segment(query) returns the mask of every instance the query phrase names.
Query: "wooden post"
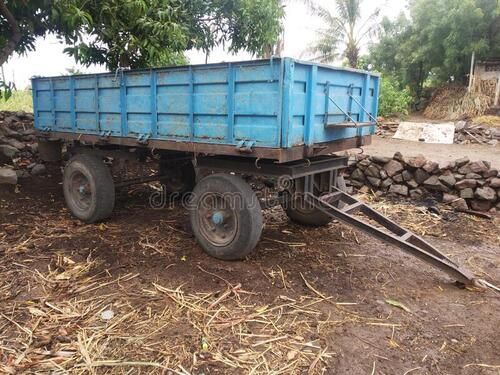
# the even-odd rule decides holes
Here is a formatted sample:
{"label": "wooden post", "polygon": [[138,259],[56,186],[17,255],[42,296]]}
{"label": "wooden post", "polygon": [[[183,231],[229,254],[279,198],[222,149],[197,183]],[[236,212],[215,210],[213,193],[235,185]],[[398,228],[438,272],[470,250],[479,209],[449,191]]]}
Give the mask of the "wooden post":
{"label": "wooden post", "polygon": [[500,93],[500,75],[497,80],[496,89],[495,97],[494,101],[494,105],[495,107],[499,105]]}
{"label": "wooden post", "polygon": [[474,71],[475,57],[475,52],[472,53],[471,62],[470,72],[469,81],[468,92],[470,93],[472,88]]}

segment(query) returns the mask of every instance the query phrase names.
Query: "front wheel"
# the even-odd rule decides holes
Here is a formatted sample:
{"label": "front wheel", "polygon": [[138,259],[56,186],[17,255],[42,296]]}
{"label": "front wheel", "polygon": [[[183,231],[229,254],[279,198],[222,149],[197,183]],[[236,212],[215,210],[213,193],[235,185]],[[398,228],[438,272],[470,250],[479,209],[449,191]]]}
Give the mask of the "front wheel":
{"label": "front wheel", "polygon": [[253,251],[261,235],[263,224],[263,218],[261,208],[257,197],[248,184],[238,176],[226,174],[213,174],[204,178],[195,186],[191,203],[190,218],[192,230],[198,242],[207,254],[219,259],[228,260],[243,259]]}
{"label": "front wheel", "polygon": [[115,192],[113,180],[109,169],[104,163],[100,157],[88,154],[79,154],[70,159],[64,170],[63,179],[63,187],[66,204],[72,214],[77,218],[86,223],[93,223],[104,219],[110,216],[113,210],[115,201]]}

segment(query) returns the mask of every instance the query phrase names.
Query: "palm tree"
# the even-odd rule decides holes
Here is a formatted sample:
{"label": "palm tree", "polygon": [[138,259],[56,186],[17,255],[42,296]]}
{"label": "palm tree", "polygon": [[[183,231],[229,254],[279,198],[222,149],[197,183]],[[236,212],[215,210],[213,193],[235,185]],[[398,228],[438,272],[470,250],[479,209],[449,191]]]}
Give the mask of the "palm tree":
{"label": "palm tree", "polygon": [[336,13],[334,13],[322,6],[311,6],[313,14],[319,17],[326,25],[324,28],[317,30],[318,39],[312,47],[307,51],[313,55],[312,60],[320,62],[331,62],[341,55],[346,58],[350,67],[356,68],[358,65],[359,55],[362,44],[366,37],[373,33],[377,26],[376,21],[380,13],[378,8],[363,21],[361,11],[364,0],[335,0]]}

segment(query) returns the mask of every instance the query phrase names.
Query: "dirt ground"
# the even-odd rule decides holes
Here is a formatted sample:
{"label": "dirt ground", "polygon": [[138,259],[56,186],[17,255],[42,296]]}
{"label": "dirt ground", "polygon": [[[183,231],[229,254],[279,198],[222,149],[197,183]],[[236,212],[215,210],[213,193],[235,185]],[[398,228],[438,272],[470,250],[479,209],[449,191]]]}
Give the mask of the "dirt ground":
{"label": "dirt ground", "polygon": [[[310,229],[291,224],[278,207],[267,211],[265,229],[256,253],[244,262],[224,262],[208,257],[197,245],[190,232],[187,212],[180,207],[158,210],[149,207],[150,188],[143,186],[119,195],[114,215],[104,224],[85,225],[72,218],[64,206],[58,168],[51,168],[51,175],[25,180],[19,188],[0,186],[0,373],[193,374],[348,374],[500,374],[500,296],[492,291],[460,289],[445,274],[336,222],[326,228]],[[490,220],[444,211],[441,217],[402,202],[395,204],[379,201],[374,206],[419,234],[480,276],[498,282],[500,278],[500,219]]]}
{"label": "dirt ground", "polygon": [[379,156],[391,156],[398,151],[402,152],[405,157],[411,157],[421,154],[425,156],[429,159],[437,162],[455,160],[465,156],[469,157],[471,161],[484,160],[491,162],[492,166],[500,169],[500,146],[472,144],[465,145],[459,144],[443,145],[445,144],[431,144],[388,138],[383,138],[374,136],[372,144],[367,146],[363,147],[365,153],[370,155]]}

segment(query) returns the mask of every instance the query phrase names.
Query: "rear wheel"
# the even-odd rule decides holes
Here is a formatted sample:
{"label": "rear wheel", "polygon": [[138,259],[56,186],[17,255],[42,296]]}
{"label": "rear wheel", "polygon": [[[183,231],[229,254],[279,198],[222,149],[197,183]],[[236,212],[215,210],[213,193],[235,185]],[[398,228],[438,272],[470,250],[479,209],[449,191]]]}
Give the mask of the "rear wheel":
{"label": "rear wheel", "polygon": [[191,203],[190,219],[193,232],[201,247],[211,256],[225,260],[232,260],[243,259],[253,251],[261,235],[263,223],[261,208],[257,197],[248,184],[237,176],[226,174],[214,174],[204,178],[195,186]]}
{"label": "rear wheel", "polygon": [[[315,227],[324,226],[331,222],[332,218],[309,203],[304,200],[304,196],[301,194],[295,194],[295,196],[288,192],[286,192],[285,200],[283,206],[285,212],[290,219],[298,224]],[[346,184],[343,176],[339,175],[336,180],[336,187],[340,190],[346,192]],[[317,194],[321,192],[314,192]]]}
{"label": "rear wheel", "polygon": [[104,219],[110,216],[113,210],[115,201],[115,192],[113,180],[109,169],[104,163],[100,157],[94,155],[84,154],[78,154],[69,161],[64,170],[63,181],[63,187],[66,204],[72,214],[79,219],[87,223],[93,223]]}

